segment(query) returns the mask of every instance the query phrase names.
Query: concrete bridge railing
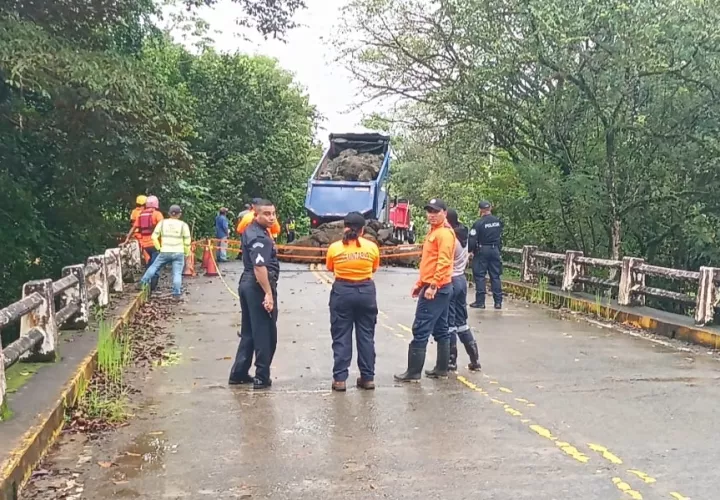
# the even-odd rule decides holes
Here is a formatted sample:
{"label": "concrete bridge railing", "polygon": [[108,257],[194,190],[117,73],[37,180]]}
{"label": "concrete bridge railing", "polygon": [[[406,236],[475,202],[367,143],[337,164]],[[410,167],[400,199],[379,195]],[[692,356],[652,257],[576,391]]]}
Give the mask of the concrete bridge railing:
{"label": "concrete bridge railing", "polygon": [[[520,271],[521,282],[536,282],[540,276],[550,276],[561,280],[561,290],[568,292],[576,291],[584,284],[599,286],[617,290],[618,304],[624,306],[644,306],[646,296],[668,299],[695,306],[694,322],[698,325],[707,325],[713,321],[716,306],[719,300],[720,268],[708,267],[701,267],[699,271],[691,271],[668,268],[647,264],[642,258],[625,257],[621,260],[614,260],[585,257],[581,251],[568,250],[564,254],[541,251],[535,246],[527,246],[520,248],[504,248],[502,253],[519,258],[519,263],[503,258],[503,266]],[[697,290],[694,296],[670,290],[646,286],[645,281],[646,275],[684,281],[695,285]],[[610,270],[608,279],[589,275],[587,271],[592,267]]]}
{"label": "concrete bridge railing", "polygon": [[86,264],[71,265],[63,268],[61,278],[56,281],[49,279],[36,280],[25,283],[22,290],[22,299],[0,310],[0,330],[10,324],[20,320],[20,337],[3,349],[0,344],[0,422],[6,400],[6,382],[5,371],[19,361],[55,361],[59,334],[62,329],[83,329],[87,326],[92,305],[107,306],[112,293],[123,292],[124,271],[139,270],[141,266],[141,250],[137,241],[133,240],[126,245],[106,250],[104,254],[88,257]]}

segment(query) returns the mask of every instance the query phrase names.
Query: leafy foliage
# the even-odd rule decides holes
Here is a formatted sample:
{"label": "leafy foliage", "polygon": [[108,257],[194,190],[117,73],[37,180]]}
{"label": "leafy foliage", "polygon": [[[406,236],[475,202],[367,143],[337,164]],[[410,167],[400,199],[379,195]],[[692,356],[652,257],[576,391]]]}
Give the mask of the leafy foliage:
{"label": "leafy foliage", "polygon": [[[283,215],[299,215],[297,203],[287,195],[305,184],[316,113],[290,76],[271,59],[234,54],[219,54],[209,49],[196,55],[176,44],[151,23],[157,7],[152,0],[59,0],[55,2],[26,2],[17,0],[4,3],[0,15],[0,243],[2,247],[0,305],[17,299],[22,283],[30,279],[58,275],[61,266],[76,263],[114,243],[113,236],[127,232],[129,212],[138,193],[157,194],[164,209],[174,202],[185,206],[185,218],[195,226],[197,236],[210,231],[215,213],[222,204],[237,209],[253,195],[275,198]],[[266,20],[257,28],[283,31],[292,26],[290,16],[302,3],[275,2],[262,11],[263,1],[241,3],[247,15]]]}

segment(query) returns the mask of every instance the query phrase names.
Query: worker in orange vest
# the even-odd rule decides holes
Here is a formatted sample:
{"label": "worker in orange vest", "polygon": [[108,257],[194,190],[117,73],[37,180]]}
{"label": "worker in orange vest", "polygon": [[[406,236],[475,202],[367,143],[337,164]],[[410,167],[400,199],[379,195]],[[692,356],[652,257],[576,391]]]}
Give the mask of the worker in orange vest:
{"label": "worker in orange vest", "polygon": [[[138,238],[146,265],[146,269],[152,265],[159,252],[156,248],[152,239],[153,232],[158,223],[164,219],[162,214],[159,209],[159,199],[155,196],[148,196],[145,204],[145,208],[138,216],[134,222],[125,240],[126,244],[134,233],[138,234]],[[151,284],[152,291],[156,288],[159,277],[155,276]]]}
{"label": "worker in orange vest", "polygon": [[[255,220],[256,212],[255,207],[260,198],[253,198],[250,210],[241,218],[237,225],[236,230],[237,235],[241,235],[248,226]],[[281,232],[281,228],[280,224],[277,218],[269,229],[271,235],[275,240]]]}
{"label": "worker in orange vest", "polygon": [[[143,210],[145,209],[145,204],[148,198],[144,195],[138,195],[136,199],[136,207],[132,211],[130,216],[130,220],[131,226],[134,225],[135,221]],[[137,239],[139,239],[139,233],[135,231],[134,236]]]}

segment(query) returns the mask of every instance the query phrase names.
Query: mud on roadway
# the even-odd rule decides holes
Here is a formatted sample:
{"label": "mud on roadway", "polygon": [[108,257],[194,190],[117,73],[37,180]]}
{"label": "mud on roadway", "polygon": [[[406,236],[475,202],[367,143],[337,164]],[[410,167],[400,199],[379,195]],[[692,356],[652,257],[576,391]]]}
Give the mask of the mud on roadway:
{"label": "mud on roadway", "polygon": [[[404,371],[415,302],[408,294],[416,275],[409,269],[381,269],[377,276],[380,313],[376,335],[376,391],[367,393],[350,386],[345,394],[330,392],[332,360],[328,310],[329,276],[302,265],[284,264],[279,287],[279,343],[273,366],[273,388],[265,393],[226,385],[238,341],[239,304],[218,278],[195,277],[189,281],[187,302],[178,307],[170,328],[180,352],[177,364],[154,371],[144,390],[145,400],[129,424],[95,442],[64,436],[49,459],[50,467],[72,469],[78,499],[377,499],[715,499],[720,446],[711,431],[720,425],[720,364],[710,356],[681,350],[596,325],[559,319],[541,308],[507,300],[503,310],[470,311],[470,321],[480,346],[483,373],[468,373],[466,353],[460,351],[458,377],[409,385],[395,384],[391,375]],[[232,261],[221,268],[228,284],[235,289],[241,264]],[[436,353],[431,343],[425,368],[431,368]],[[349,382],[356,380],[357,368],[352,365]]]}

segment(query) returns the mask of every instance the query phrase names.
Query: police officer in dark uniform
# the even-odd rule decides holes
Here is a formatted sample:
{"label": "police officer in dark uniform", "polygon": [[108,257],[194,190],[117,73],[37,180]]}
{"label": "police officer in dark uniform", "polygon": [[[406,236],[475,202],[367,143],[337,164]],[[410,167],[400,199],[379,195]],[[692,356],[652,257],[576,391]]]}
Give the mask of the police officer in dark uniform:
{"label": "police officer in dark uniform", "polygon": [[[277,339],[277,283],[279,276],[279,264],[275,244],[268,230],[276,221],[275,207],[269,200],[258,200],[255,219],[241,235],[244,270],[239,283],[239,291],[242,315],[242,319],[240,335],[241,339],[229,379],[229,385],[252,384],[254,389],[263,389],[271,387],[270,366],[276,349]],[[255,378],[248,375],[255,354]]]}
{"label": "police officer in dark uniform", "polygon": [[504,225],[502,221],[491,213],[491,204],[487,201],[481,201],[479,205],[480,217],[474,224],[470,232],[469,243],[469,248],[473,255],[472,267],[476,289],[476,300],[469,307],[485,309],[486,284],[485,279],[486,274],[490,274],[491,286],[495,309],[502,309],[502,288],[500,276],[502,272],[501,250]]}

